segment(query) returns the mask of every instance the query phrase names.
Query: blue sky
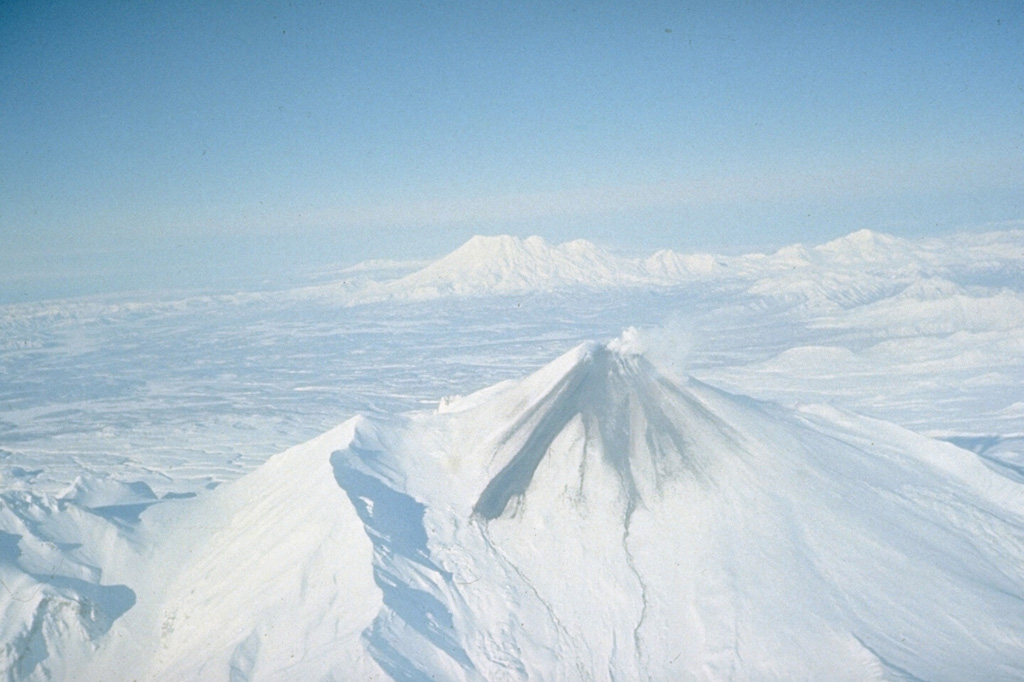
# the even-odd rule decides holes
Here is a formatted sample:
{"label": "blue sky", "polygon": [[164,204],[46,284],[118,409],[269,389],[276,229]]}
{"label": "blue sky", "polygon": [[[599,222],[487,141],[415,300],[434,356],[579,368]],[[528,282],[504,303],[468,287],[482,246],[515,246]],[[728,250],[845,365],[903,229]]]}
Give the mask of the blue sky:
{"label": "blue sky", "polygon": [[908,236],[1005,224],[1024,219],[1024,4],[988,2],[773,3],[315,2],[0,2],[0,301],[139,288],[279,285],[317,265],[376,257],[432,257],[452,249],[473,234],[541,234],[554,242],[582,236],[615,248],[736,251],[822,241],[863,227]]}

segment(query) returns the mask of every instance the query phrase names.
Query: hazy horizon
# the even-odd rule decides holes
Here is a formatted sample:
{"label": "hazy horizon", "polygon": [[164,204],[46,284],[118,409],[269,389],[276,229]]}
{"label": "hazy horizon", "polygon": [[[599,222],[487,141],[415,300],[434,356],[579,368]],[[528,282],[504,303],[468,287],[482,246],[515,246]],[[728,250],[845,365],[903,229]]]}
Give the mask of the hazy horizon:
{"label": "hazy horizon", "polygon": [[141,289],[195,289],[288,284],[294,273],[372,258],[434,258],[476,234],[540,235],[553,242],[581,237],[612,248],[717,252],[763,250],[796,242],[819,243],[865,228],[909,238],[1014,223],[1024,217],[1024,66],[1024,17],[1013,2],[953,6],[815,4],[801,7],[659,3],[639,9],[608,3],[553,8],[544,3],[488,7],[401,3],[300,7],[274,3],[248,6],[5,4],[0,12],[0,285],[4,302]]}

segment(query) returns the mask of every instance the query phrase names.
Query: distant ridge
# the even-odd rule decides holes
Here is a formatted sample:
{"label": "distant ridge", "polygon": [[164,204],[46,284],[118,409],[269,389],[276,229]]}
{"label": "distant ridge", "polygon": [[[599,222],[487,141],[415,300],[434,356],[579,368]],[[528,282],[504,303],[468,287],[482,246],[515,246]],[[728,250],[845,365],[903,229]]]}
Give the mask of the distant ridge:
{"label": "distant ridge", "polygon": [[[700,253],[684,254],[665,248],[645,257],[623,257],[583,239],[553,245],[540,236],[475,236],[450,253],[403,276],[355,282],[349,279],[296,291],[300,294],[333,297],[351,305],[387,301],[418,301],[445,298],[625,288],[683,286],[699,282],[724,285],[788,305],[808,306],[824,311],[846,308],[891,296],[920,278],[947,279],[955,285],[981,278],[1019,280],[1024,276],[1024,230],[950,235],[940,238],[909,240],[864,229],[817,246],[789,245],[769,254],[754,253],[735,256]],[[385,273],[376,263],[348,267],[346,273]],[[390,263],[390,271],[400,275],[401,269]]]}
{"label": "distant ridge", "polygon": [[538,235],[524,238],[503,235],[494,237],[476,236],[451,253],[430,265],[395,282],[395,288],[416,291],[433,289],[442,294],[467,295],[482,291],[504,293],[559,288],[576,285],[600,287],[644,281],[643,274],[635,261],[614,256],[586,240],[577,240],[558,245],[551,245]]}

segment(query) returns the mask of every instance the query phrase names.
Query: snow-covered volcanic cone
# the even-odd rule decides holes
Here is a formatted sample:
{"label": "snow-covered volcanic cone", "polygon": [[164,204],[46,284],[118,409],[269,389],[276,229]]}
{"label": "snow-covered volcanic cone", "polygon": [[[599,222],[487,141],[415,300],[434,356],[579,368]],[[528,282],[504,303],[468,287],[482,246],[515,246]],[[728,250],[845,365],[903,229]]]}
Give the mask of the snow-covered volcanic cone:
{"label": "snow-covered volcanic cone", "polygon": [[415,416],[394,425],[360,425],[351,444],[331,456],[336,478],[349,495],[374,543],[374,568],[384,605],[363,637],[373,658],[396,679],[851,679],[1019,679],[1024,673],[1024,509],[1019,486],[985,468],[972,454],[894,427],[817,408],[794,412],[724,393],[695,381],[673,382],[640,354],[628,336],[608,345],[582,345],[526,379],[450,403],[437,415]]}
{"label": "snow-covered volcanic cone", "polygon": [[581,345],[525,379],[445,401],[437,411],[383,419],[356,418],[320,438],[276,457],[255,473],[193,502],[187,513],[146,510],[151,530],[165,534],[150,562],[161,569],[129,579],[138,601],[101,641],[96,664],[132,679],[661,680],[1007,680],[1024,678],[1024,500],[1020,485],[988,469],[971,453],[886,424],[818,407],[794,411],[728,394],[694,380],[670,380],[640,352],[633,334],[608,344]]}

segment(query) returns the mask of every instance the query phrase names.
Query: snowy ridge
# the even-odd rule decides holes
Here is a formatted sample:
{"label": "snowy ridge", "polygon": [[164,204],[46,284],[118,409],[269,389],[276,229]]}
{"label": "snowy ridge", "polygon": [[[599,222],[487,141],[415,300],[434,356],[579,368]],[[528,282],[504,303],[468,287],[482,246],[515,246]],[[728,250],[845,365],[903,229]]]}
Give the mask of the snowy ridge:
{"label": "snowy ridge", "polygon": [[136,604],[137,592],[125,584],[125,577],[110,560],[112,556],[127,557],[136,555],[130,537],[121,532],[120,503],[90,509],[70,501],[23,491],[0,492],[0,557],[0,671],[5,672],[4,680],[71,679],[113,624]]}
{"label": "snowy ridge", "polygon": [[1014,331],[1024,325],[1024,294],[1008,289],[977,289],[969,291],[949,281],[936,278],[915,282],[893,296],[873,302],[851,311],[843,317],[817,322],[821,326],[834,326],[884,329],[888,335],[906,337],[927,334],[950,334],[959,332],[1000,331]]}
{"label": "snowy ridge", "polygon": [[505,235],[494,237],[474,237],[453,252],[420,270],[385,285],[379,295],[388,297],[413,300],[446,296],[519,293],[533,291],[548,291],[577,286],[597,288],[641,284],[649,279],[638,262],[614,256],[584,240],[578,240],[559,245],[550,245],[543,238],[535,236],[524,239]]}
{"label": "snowy ridge", "polygon": [[571,283],[587,286],[602,286],[636,276],[629,267],[623,268],[623,262],[583,239],[555,246],[536,236],[523,239],[508,236],[490,237],[476,236],[447,256],[396,283],[396,288],[408,288],[414,292],[435,287],[439,293],[461,295],[482,290],[500,293],[538,288],[542,290]]}
{"label": "snowy ridge", "polygon": [[726,256],[707,254],[682,254],[665,249],[643,258],[616,256],[583,239],[553,246],[540,237],[476,236],[445,257],[398,279],[355,283],[348,281],[297,290],[294,295],[335,298],[350,305],[390,300],[407,301],[561,291],[575,288],[598,289],[683,286],[697,282],[742,290],[768,301],[823,312],[845,309],[891,296],[919,278],[939,277],[965,283],[1013,283],[1018,290],[1024,277],[1024,231],[953,235],[945,238],[914,241],[863,230],[812,248],[797,243],[772,253]]}
{"label": "snowy ridge", "polygon": [[371,282],[354,291],[346,284],[305,288],[300,292],[306,296],[336,296],[351,304],[363,304],[386,300],[427,300],[439,298],[548,292],[575,288],[604,289],[615,287],[668,286],[706,276],[715,270],[714,257],[705,255],[685,256],[668,251],[661,251],[647,259],[629,258],[614,255],[587,241],[580,239],[557,245],[550,244],[538,235],[525,238],[503,235],[499,236],[475,236],[450,254],[410,274],[389,281]]}
{"label": "snowy ridge", "polygon": [[[98,632],[78,643],[69,627],[69,612],[51,614],[44,632],[43,655],[27,664],[11,679],[184,680],[387,679],[361,644],[360,635],[380,605],[380,592],[371,575],[371,548],[358,518],[332,475],[328,453],[352,441],[359,419],[351,420],[304,444],[277,455],[253,473],[204,497],[161,500],[126,530],[138,540],[136,547],[103,553],[103,563],[130,586],[133,603],[116,614],[108,633]],[[64,518],[69,538],[81,527]]]}

